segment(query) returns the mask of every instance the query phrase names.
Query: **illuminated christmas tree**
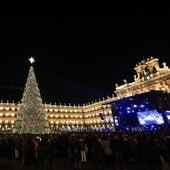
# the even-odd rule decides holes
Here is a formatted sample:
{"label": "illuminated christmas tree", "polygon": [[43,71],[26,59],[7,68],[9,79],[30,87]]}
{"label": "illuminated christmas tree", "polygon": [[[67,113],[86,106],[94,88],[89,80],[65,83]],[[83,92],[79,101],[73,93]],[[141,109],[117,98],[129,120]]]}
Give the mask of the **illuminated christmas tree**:
{"label": "illuminated christmas tree", "polygon": [[[49,126],[45,111],[40,93],[36,79],[34,71],[32,64],[29,71],[29,73],[21,101],[20,107],[18,113],[15,123],[14,128],[14,132],[17,133],[27,133],[36,134],[45,133],[49,133]],[[28,60],[32,63],[35,62],[33,57],[32,57]]]}

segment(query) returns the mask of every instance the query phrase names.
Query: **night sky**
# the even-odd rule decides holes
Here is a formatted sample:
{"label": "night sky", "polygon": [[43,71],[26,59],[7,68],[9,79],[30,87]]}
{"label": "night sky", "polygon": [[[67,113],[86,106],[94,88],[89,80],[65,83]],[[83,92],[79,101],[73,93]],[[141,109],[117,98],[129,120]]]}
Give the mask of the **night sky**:
{"label": "night sky", "polygon": [[117,10],[109,10],[101,11],[87,10],[87,11],[79,9],[78,12],[65,10],[60,11],[52,9],[45,10],[43,9],[23,8],[22,10],[3,14],[0,18],[1,30],[1,37],[0,56],[1,62],[0,70],[1,74],[0,83],[0,99],[18,102],[22,97],[23,89],[25,85],[29,70],[30,64],[28,59],[31,55],[35,58],[34,69],[43,102],[50,103],[65,104],[72,103],[79,104],[86,103],[101,99],[112,95],[115,89],[115,83],[122,84],[124,78],[129,82],[133,81],[133,75],[135,74],[134,67],[142,60],[152,56],[159,58],[160,63],[166,62],[170,68],[170,14],[169,10],[160,10],[154,9],[150,10],[137,9],[133,11],[127,9]]}

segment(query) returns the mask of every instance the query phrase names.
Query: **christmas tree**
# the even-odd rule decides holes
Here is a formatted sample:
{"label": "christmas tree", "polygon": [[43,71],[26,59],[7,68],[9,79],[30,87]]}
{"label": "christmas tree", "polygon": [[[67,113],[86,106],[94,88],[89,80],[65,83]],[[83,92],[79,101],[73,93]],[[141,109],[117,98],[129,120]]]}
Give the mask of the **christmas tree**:
{"label": "christmas tree", "polygon": [[[49,133],[49,126],[45,111],[40,93],[36,79],[34,71],[32,64],[29,71],[29,73],[25,87],[21,101],[20,108],[19,108],[17,117],[15,123],[14,128],[14,132],[17,133],[27,133],[36,134]],[[34,62],[34,58],[32,57],[28,60],[32,63],[31,64]]]}

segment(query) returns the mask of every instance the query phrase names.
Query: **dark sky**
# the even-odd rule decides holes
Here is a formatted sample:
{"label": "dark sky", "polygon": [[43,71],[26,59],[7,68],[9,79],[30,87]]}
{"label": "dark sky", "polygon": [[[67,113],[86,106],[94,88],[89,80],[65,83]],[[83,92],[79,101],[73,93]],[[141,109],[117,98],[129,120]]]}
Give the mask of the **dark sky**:
{"label": "dark sky", "polygon": [[114,10],[109,9],[101,10],[67,10],[54,10],[54,8],[43,9],[31,8],[24,8],[21,10],[15,10],[5,13],[0,17],[1,33],[0,42],[1,40],[0,55],[1,63],[0,70],[1,74],[0,83],[0,98],[4,100],[17,101],[22,99],[22,90],[25,85],[30,65],[28,58],[33,55],[35,59],[34,69],[42,98],[44,102],[59,103],[71,103],[80,104],[89,102],[100,99],[107,96],[111,96],[115,89],[115,83],[122,84],[124,78],[129,82],[133,81],[134,69],[135,65],[142,60],[151,56],[158,57],[161,63],[165,61],[169,67],[170,65],[170,14],[169,10],[159,9],[161,10],[154,9],[150,10],[140,9],[133,10],[125,9],[117,10],[115,7]]}

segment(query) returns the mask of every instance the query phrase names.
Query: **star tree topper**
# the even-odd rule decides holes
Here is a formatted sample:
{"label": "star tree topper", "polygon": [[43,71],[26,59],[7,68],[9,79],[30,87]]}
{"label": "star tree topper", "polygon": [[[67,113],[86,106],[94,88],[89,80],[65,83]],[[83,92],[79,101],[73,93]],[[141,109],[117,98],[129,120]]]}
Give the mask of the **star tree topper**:
{"label": "star tree topper", "polygon": [[32,65],[35,61],[35,60],[32,56],[29,58],[29,61]]}

